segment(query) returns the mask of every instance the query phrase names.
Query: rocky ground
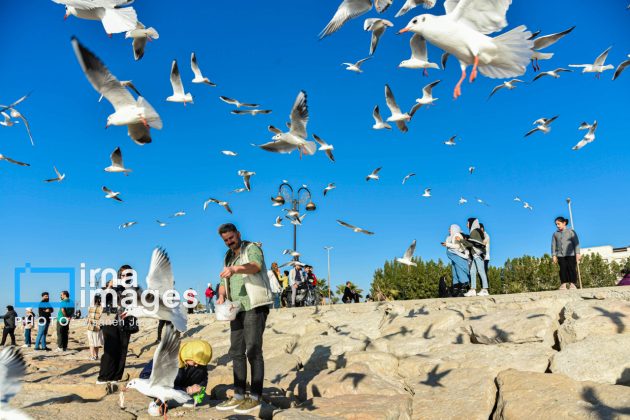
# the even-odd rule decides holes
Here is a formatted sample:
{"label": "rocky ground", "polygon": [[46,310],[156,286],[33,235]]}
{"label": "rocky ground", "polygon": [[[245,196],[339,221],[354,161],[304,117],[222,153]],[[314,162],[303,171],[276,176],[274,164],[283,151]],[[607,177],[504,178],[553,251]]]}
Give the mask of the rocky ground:
{"label": "rocky ground", "polygon": [[[266,363],[265,403],[257,416],[287,420],[302,419],[600,419],[630,419],[630,287],[612,288],[467,298],[422,300],[343,305],[315,308],[271,310],[264,338],[264,352]],[[132,390],[126,393],[124,408],[120,408],[118,390],[95,384],[99,362],[90,361],[83,326],[76,324],[72,326],[69,352],[63,354],[25,349],[28,371],[22,391],[11,403],[36,419],[146,419],[149,399]],[[209,396],[203,404],[194,408],[177,407],[169,411],[169,416],[192,419],[251,418],[217,411],[213,407],[231,392],[232,375],[227,353],[229,345],[229,325],[205,314],[191,315],[186,336],[205,339],[213,346],[213,358],[209,370]],[[133,336],[127,363],[130,377],[136,376],[155,351],[155,322],[147,322],[140,333]]]}

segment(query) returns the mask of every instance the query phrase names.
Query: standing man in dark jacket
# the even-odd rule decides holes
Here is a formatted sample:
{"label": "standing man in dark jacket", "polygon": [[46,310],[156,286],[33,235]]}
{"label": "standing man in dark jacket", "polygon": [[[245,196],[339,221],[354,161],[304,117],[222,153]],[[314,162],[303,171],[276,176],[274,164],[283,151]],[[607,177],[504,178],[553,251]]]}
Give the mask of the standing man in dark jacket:
{"label": "standing man in dark jacket", "polygon": [[11,345],[15,346],[16,344],[15,336],[16,320],[17,314],[14,309],[13,305],[7,305],[7,313],[3,317],[4,323],[4,327],[2,336],[2,340],[0,345],[4,346],[6,341],[7,335],[11,337]]}
{"label": "standing man in dark jacket", "polygon": [[49,292],[41,292],[42,299],[38,307],[38,316],[37,320],[38,331],[34,348],[36,350],[43,350],[50,351],[51,349],[47,347],[46,338],[51,321],[53,309],[49,301]]}

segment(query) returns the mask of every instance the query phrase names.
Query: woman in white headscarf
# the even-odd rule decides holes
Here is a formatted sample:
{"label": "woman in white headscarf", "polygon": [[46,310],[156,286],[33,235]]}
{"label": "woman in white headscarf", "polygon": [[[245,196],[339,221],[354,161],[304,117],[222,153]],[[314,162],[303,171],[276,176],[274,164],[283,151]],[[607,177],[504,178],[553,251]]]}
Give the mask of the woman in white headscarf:
{"label": "woman in white headscarf", "polygon": [[446,253],[448,258],[451,262],[454,294],[458,295],[469,282],[469,275],[468,256],[466,251],[461,242],[463,239],[460,226],[456,224],[452,224],[449,229],[449,235],[442,244],[442,245],[446,247]]}

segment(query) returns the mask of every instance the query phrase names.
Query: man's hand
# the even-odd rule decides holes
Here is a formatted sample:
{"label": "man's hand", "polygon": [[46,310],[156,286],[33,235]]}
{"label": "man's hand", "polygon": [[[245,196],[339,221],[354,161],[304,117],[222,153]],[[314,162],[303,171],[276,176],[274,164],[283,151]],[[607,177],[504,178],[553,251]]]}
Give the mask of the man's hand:
{"label": "man's hand", "polygon": [[224,267],[223,271],[220,273],[220,277],[223,278],[228,278],[235,274],[235,270],[234,267]]}
{"label": "man's hand", "polygon": [[579,263],[581,259],[581,255],[580,254],[576,254],[576,261]]}
{"label": "man's hand", "polygon": [[553,259],[553,263],[555,264],[559,263],[558,262],[557,256],[554,255],[552,259]]}
{"label": "man's hand", "polygon": [[186,390],[187,394],[192,395],[196,394],[196,393],[200,392],[201,388],[198,384],[196,384],[186,388]]}
{"label": "man's hand", "polygon": [[222,304],[224,303],[225,297],[224,295],[219,295],[217,298],[217,304],[221,305]]}

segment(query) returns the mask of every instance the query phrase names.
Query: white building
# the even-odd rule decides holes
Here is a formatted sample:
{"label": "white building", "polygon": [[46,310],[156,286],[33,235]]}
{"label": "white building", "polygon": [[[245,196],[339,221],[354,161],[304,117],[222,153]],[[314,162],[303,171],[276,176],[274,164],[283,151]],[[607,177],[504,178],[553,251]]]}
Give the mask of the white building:
{"label": "white building", "polygon": [[603,246],[584,248],[581,249],[581,254],[584,255],[594,254],[598,254],[606,261],[610,263],[611,262],[623,263],[630,255],[630,247],[613,248],[612,246],[608,245],[607,246]]}

